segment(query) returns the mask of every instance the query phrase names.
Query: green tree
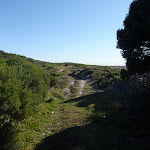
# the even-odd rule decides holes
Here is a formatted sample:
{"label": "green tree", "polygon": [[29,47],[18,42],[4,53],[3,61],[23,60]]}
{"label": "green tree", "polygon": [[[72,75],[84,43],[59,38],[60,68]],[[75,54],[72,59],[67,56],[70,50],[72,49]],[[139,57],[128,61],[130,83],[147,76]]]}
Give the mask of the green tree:
{"label": "green tree", "polygon": [[117,48],[118,48],[122,49],[121,54],[122,52],[122,56],[126,59],[126,64],[128,68],[128,70],[130,74],[134,74],[139,73],[137,74],[142,74],[147,70],[150,65],[150,0],[134,0],[131,4],[129,10],[129,12],[126,17],[123,23],[124,24],[124,28],[117,31]]}

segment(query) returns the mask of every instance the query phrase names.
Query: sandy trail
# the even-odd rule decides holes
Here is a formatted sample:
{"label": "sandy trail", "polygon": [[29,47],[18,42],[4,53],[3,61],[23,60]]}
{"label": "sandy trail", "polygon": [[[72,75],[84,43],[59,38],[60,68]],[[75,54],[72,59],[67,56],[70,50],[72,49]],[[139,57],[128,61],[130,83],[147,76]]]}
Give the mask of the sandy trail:
{"label": "sandy trail", "polygon": [[61,69],[56,72],[63,72],[64,70],[65,69]]}
{"label": "sandy trail", "polygon": [[80,97],[83,96],[84,92],[83,94],[84,90],[84,87],[87,82],[87,80],[75,80],[75,79],[71,81],[68,87],[63,90],[63,91],[65,95],[65,99],[68,99],[70,97],[71,93],[71,89],[74,85],[75,87],[77,82],[78,91],[76,95],[76,97]]}
{"label": "sandy trail", "polygon": [[81,97],[83,95],[84,87],[87,82],[87,80],[78,80],[79,85],[79,89],[77,97]]}
{"label": "sandy trail", "polygon": [[69,98],[71,94],[71,90],[70,90],[73,85],[74,87],[75,81],[76,80],[72,80],[67,88],[64,88],[63,92],[65,96],[65,99],[68,99]]}

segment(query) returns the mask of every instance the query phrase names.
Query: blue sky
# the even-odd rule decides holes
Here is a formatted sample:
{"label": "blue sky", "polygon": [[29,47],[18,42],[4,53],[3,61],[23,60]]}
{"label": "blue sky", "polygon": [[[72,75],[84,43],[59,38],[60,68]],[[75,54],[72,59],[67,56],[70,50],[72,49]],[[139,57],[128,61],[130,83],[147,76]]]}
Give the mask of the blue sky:
{"label": "blue sky", "polygon": [[104,65],[125,65],[125,62],[120,53],[120,49],[116,49],[116,33],[117,29],[122,28],[125,17],[128,12],[129,6],[133,0],[0,0],[0,49],[6,52],[18,54],[38,60],[41,60],[51,62],[71,62],[87,64]]}

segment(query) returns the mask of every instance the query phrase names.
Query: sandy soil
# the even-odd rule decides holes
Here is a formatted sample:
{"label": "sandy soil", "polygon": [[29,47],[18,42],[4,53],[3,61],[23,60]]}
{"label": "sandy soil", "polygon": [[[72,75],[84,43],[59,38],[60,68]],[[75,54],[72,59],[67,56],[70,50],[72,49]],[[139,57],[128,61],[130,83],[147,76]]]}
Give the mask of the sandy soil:
{"label": "sandy soil", "polygon": [[79,91],[77,97],[81,97],[83,95],[83,91],[84,87],[87,82],[87,80],[78,80],[79,86]]}
{"label": "sandy soil", "polygon": [[75,79],[71,81],[68,87],[63,90],[63,91],[65,95],[65,99],[68,99],[71,94],[71,90],[70,90],[72,86],[76,86],[75,83],[78,83],[78,92],[76,96],[77,97],[81,97],[83,95],[84,87],[87,82],[87,80],[75,80]]}

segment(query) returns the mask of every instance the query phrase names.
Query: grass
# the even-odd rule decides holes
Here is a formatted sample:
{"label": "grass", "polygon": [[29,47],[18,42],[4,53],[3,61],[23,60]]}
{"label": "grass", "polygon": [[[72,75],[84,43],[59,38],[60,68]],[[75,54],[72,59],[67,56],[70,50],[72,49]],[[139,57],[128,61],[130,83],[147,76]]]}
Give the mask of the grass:
{"label": "grass", "polygon": [[88,150],[127,150],[146,150],[142,143],[138,143],[135,139],[138,129],[134,129],[127,119],[123,117],[124,115],[123,107],[121,101],[120,102],[121,95],[117,93],[106,92],[102,92],[66,100],[61,100],[57,98],[55,100],[49,101],[44,103],[39,106],[40,111],[36,114],[20,123],[18,127],[19,132],[18,136],[19,142],[19,150],[56,150],[64,149],[67,150],[81,150],[79,149]]}
{"label": "grass", "polygon": [[19,150],[33,150],[36,145],[42,142],[42,140],[49,136],[51,136],[69,128],[76,126],[83,126],[88,123],[87,120],[91,113],[91,109],[90,111],[88,110],[89,109],[76,107],[77,102],[66,103],[58,98],[54,99],[56,100],[50,100],[52,101],[45,102],[38,107],[39,111],[38,113],[24,120],[18,124],[18,134],[16,138],[18,139]]}
{"label": "grass", "polygon": [[[116,130],[114,131],[113,130],[116,128],[112,127],[115,123],[111,119],[107,119],[116,112],[121,110],[121,105],[120,107],[116,107],[113,109],[109,109],[114,107],[114,102],[118,96],[119,95],[115,95],[104,93],[100,93],[98,94],[94,94],[87,96],[85,96],[78,98],[67,100],[62,103],[60,103],[59,118],[59,125],[62,127],[60,131],[56,133],[45,138],[42,143],[37,145],[36,149],[38,150],[42,150],[43,149],[47,150],[50,148],[53,150],[65,149],[72,150],[80,150],[78,149],[92,150],[105,149],[105,150],[109,149],[114,142],[115,139],[117,139]],[[102,105],[107,103],[110,102],[110,105]],[[109,134],[110,130],[114,132],[113,133]],[[113,139],[112,136],[116,136]],[[119,121],[117,122],[120,122],[120,118]]]}
{"label": "grass", "polygon": [[116,94],[112,93],[104,92],[102,93],[98,93],[85,96],[64,101],[60,104],[60,108],[58,112],[58,118],[60,130],[54,134],[46,137],[43,141],[36,146],[35,150],[49,150],[47,149],[58,150],[62,149],[71,150],[81,150],[79,149],[88,150],[127,150],[125,149],[132,150],[146,150],[148,144],[143,145],[143,143],[138,142],[136,137],[139,129],[134,129],[133,127],[127,119],[123,117],[124,115],[123,107],[120,101],[121,95]]}
{"label": "grass", "polygon": [[[120,80],[120,69],[114,67],[94,66],[70,63],[54,64],[46,62],[38,61],[24,57],[21,57],[24,59],[43,68],[46,71],[57,78],[58,85],[50,89],[46,98],[45,102],[39,105],[35,114],[22,121],[11,122],[8,120],[11,125],[12,129],[6,126],[4,137],[2,136],[4,143],[8,143],[8,148],[3,148],[1,149],[17,150],[58,150],[130,150],[146,150],[150,149],[149,138],[149,130],[141,130],[139,127],[135,128],[132,123],[133,119],[128,120],[127,110],[122,101],[122,96],[119,92],[105,91],[100,89],[110,85],[112,85]],[[79,81],[80,79],[88,81],[84,88],[84,97],[82,94],[77,99],[77,95],[81,89]],[[67,100],[64,95],[63,90],[69,87],[70,93]],[[132,94],[137,92],[138,85],[134,84],[136,87],[132,88],[128,91]],[[146,82],[143,82],[144,88],[149,80],[145,80]],[[131,97],[130,94],[126,94],[128,99]],[[131,111],[134,115],[138,112]],[[120,90],[126,86],[124,86],[117,89]],[[5,142],[5,134],[8,138]],[[71,81],[76,81],[71,85]],[[129,102],[125,105],[131,104]],[[130,119],[132,115],[130,112]],[[141,90],[140,86],[139,90]]]}
{"label": "grass", "polygon": [[32,116],[29,118],[24,120],[18,124],[19,135],[18,133],[18,135],[21,142],[20,147],[19,149],[23,149],[28,150],[33,149],[36,144],[42,141],[42,139],[46,137],[47,136],[54,134],[56,131],[50,130],[48,129],[53,125],[49,124],[54,121],[52,120],[55,120],[57,115],[57,110],[59,109],[59,105],[60,101],[61,100],[57,99],[52,101],[48,103],[46,103],[46,102],[40,105],[38,109],[40,110],[38,113],[33,116]]}
{"label": "grass", "polygon": [[84,93],[87,95],[93,94],[91,93],[94,92],[92,86],[91,88],[91,84],[88,82],[85,86],[84,89]]}
{"label": "grass", "polygon": [[[52,147],[52,150],[58,147],[58,150],[63,148],[67,149],[67,147],[71,149],[75,149],[77,150],[81,148],[88,149],[92,148],[99,138],[102,138],[101,136],[99,137],[99,128],[103,129],[102,128],[102,124],[96,123],[95,124],[95,120],[104,119],[105,115],[107,117],[115,111],[120,110],[121,106],[119,103],[114,103],[115,100],[118,99],[118,96],[106,93],[102,93],[92,94],[95,90],[91,84],[91,82],[87,83],[84,88],[84,93],[88,95],[86,96],[75,98],[79,90],[79,86],[78,79],[70,89],[71,93],[68,100],[61,100],[65,98],[62,93],[62,89],[70,86],[69,84],[75,79],[69,75],[73,72],[78,69],[78,75],[86,75],[86,78],[94,77],[94,83],[98,73],[96,73],[97,67],[95,66],[76,65],[74,64],[69,65],[65,64],[59,64],[52,65],[54,64],[47,64],[43,67],[53,69],[52,73],[57,74],[59,81],[62,85],[61,85],[60,89],[54,89],[50,90],[46,99],[46,102],[43,103],[38,107],[39,111],[38,113],[24,120],[18,124],[18,128],[19,132],[17,137],[18,139],[19,150],[48,149],[48,147]],[[71,139],[70,144],[66,144],[63,138]],[[98,67],[103,73],[105,68],[106,67]],[[71,142],[75,141],[73,138],[78,139],[75,145]],[[56,143],[62,141],[64,141],[64,145],[61,144],[59,145]],[[87,74],[90,72],[94,73],[92,76]],[[65,70],[62,72],[57,72],[62,69]],[[100,131],[104,134],[107,134],[103,131]],[[101,143],[98,147],[104,145]],[[43,143],[46,144],[46,146],[43,146]],[[65,78],[65,83],[63,84],[64,80]],[[58,138],[60,135],[61,139]],[[53,139],[52,141],[48,138]]]}

